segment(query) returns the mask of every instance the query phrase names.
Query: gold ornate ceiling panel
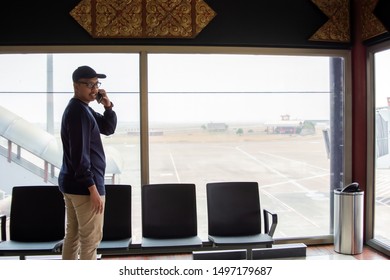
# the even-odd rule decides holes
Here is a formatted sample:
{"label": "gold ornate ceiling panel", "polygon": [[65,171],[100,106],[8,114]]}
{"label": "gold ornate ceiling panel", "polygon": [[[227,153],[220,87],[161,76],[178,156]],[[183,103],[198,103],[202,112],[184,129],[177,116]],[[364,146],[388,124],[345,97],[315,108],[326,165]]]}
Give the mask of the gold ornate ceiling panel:
{"label": "gold ornate ceiling panel", "polygon": [[387,32],[387,30],[377,17],[374,14],[374,10],[379,0],[362,0],[362,39],[365,40],[369,39]]}
{"label": "gold ornate ceiling panel", "polygon": [[98,38],[193,38],[203,30],[217,14],[202,0],[82,0],[70,13],[73,18],[93,37]]}
{"label": "gold ornate ceiling panel", "polygon": [[317,32],[310,37],[310,40],[315,41],[343,42],[350,42],[350,11],[349,0],[311,0],[329,19]]}

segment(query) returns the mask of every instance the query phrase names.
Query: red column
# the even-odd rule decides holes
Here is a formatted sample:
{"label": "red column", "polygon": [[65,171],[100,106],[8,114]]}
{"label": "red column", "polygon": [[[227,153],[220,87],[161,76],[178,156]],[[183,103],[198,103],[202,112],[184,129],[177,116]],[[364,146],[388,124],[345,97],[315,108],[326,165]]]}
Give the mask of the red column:
{"label": "red column", "polygon": [[351,24],[352,46],[352,138],[352,180],[359,183],[362,189],[365,190],[366,186],[366,171],[367,153],[366,149],[367,143],[367,112],[366,108],[367,100],[367,51],[362,42],[362,26],[361,17],[362,9],[360,0],[353,0],[351,3],[351,16],[352,20]]}

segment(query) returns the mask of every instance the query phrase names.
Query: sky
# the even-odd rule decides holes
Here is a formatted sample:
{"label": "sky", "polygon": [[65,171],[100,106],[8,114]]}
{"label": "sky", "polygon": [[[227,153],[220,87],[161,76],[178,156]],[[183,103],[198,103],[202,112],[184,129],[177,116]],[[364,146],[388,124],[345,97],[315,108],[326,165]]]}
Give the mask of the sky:
{"label": "sky", "polygon": [[379,52],[375,54],[375,90],[376,100],[375,98],[376,107],[384,107],[388,106],[387,102],[387,98],[390,97],[390,85],[389,81],[390,71],[390,49],[385,51]]}
{"label": "sky", "polygon": [[[149,115],[150,122],[174,123],[193,122],[264,122],[281,119],[281,115],[289,114],[292,119],[329,119],[329,57],[308,57],[258,55],[158,54],[149,54],[148,63]],[[99,73],[105,73],[108,78],[101,80],[102,86],[109,93],[121,122],[139,122],[139,61],[138,54],[54,54],[53,62],[54,120],[59,120],[68,101],[73,96],[71,74],[79,65],[89,65]],[[46,54],[24,54],[14,55],[2,54],[0,58],[0,90],[2,105],[32,122],[46,121],[47,59]],[[97,110],[102,109],[91,103],[92,107]]]}

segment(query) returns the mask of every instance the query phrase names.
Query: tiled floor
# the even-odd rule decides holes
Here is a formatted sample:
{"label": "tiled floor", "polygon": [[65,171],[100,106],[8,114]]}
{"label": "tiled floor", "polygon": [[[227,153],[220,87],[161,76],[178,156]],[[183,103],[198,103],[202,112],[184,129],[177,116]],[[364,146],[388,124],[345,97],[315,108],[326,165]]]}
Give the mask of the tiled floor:
{"label": "tiled floor", "polygon": [[376,251],[370,247],[364,246],[362,254],[352,255],[346,255],[340,254],[334,251],[333,245],[325,245],[323,246],[309,246],[307,249],[307,254],[306,259],[320,259],[339,260],[344,259],[367,260],[389,260],[390,258],[386,256],[381,253]]}
{"label": "tiled floor", "polygon": [[[340,254],[334,251],[333,245],[324,245],[320,246],[307,246],[306,257],[298,258],[293,258],[296,259],[319,260],[389,260],[390,258],[382,254],[367,246],[363,247],[363,251],[361,254],[353,255],[348,255]],[[192,254],[162,254],[160,255],[140,255],[118,256],[103,256],[102,260],[124,259],[145,260],[168,260],[172,259],[188,260],[192,259]]]}

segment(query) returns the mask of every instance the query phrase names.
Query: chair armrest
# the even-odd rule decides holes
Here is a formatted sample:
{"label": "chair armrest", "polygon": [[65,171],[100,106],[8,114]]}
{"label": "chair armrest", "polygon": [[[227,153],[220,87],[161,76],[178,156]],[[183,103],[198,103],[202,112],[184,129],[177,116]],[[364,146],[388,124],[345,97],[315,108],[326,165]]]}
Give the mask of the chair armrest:
{"label": "chair armrest", "polygon": [[1,241],[5,241],[7,240],[6,233],[6,215],[2,214],[1,216],[0,214],[1,231],[1,239],[0,239]]}
{"label": "chair armrest", "polygon": [[[265,209],[263,211],[264,217],[264,221],[265,233],[272,237],[273,237],[278,221],[278,219],[277,214],[271,212]],[[272,222],[271,227],[269,221],[269,217],[272,217]]]}

